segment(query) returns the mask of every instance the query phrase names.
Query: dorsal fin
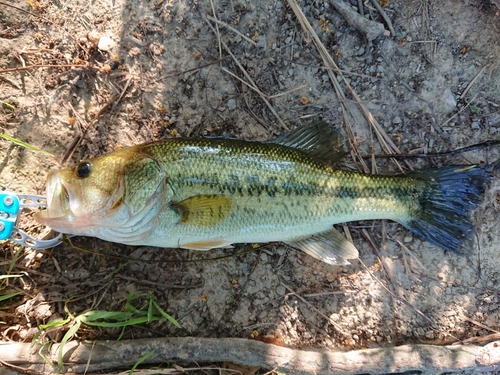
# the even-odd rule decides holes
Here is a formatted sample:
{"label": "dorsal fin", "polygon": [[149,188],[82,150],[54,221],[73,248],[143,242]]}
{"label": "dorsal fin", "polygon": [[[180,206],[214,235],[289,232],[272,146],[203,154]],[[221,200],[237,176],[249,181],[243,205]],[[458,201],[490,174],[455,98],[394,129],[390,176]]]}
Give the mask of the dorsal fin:
{"label": "dorsal fin", "polygon": [[306,153],[311,157],[334,165],[350,151],[343,136],[339,133],[335,131],[325,122],[321,121],[297,128],[289,132],[283,134],[276,138],[269,140],[268,142],[282,145],[298,149]]}

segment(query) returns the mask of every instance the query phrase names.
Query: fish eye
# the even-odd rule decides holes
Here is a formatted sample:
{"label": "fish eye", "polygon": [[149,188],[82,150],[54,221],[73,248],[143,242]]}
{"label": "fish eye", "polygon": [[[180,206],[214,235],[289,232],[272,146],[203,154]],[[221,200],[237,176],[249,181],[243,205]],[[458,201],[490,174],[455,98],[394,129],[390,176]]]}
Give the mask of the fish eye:
{"label": "fish eye", "polygon": [[85,178],[89,176],[92,168],[92,164],[90,162],[86,161],[85,161],[78,164],[75,170],[75,173],[78,178]]}

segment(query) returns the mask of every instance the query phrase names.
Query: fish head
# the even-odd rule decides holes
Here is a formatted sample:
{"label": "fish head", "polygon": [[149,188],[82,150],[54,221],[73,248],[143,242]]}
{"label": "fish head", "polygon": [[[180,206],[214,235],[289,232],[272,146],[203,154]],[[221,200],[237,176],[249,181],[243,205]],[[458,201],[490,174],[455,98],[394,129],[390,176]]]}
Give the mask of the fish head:
{"label": "fish head", "polygon": [[60,232],[70,234],[99,236],[97,232],[103,229],[122,226],[144,208],[151,196],[157,192],[159,184],[163,177],[157,163],[148,155],[142,153],[135,147],[126,148],[92,159],[82,161],[74,166],[48,173],[46,186],[47,204],[47,209],[37,213],[35,217],[38,222]]}

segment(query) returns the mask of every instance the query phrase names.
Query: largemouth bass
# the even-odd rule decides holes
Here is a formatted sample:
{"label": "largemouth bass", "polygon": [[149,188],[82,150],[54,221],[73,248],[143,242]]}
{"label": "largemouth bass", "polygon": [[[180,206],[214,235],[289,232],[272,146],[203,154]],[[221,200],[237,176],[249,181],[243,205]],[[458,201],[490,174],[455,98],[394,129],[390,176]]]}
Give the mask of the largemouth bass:
{"label": "largemouth bass", "polygon": [[370,175],[335,169],[332,165],[346,154],[341,137],[323,122],[294,130],[268,142],[260,142],[218,138],[185,139],[176,138],[124,148],[96,158],[83,161],[72,167],[49,173],[46,187],[48,208],[35,215],[39,222],[63,233],[96,237],[117,243],[203,250],[229,246],[234,243],[255,243],[280,241],[299,249],[329,264],[342,265],[359,255],[357,249],[334,228],[333,224],[360,220],[389,219],[398,222],[428,241],[446,250],[464,254],[472,248],[474,228],[470,220],[471,211],[481,202],[490,176],[479,166],[447,166],[392,176]]}

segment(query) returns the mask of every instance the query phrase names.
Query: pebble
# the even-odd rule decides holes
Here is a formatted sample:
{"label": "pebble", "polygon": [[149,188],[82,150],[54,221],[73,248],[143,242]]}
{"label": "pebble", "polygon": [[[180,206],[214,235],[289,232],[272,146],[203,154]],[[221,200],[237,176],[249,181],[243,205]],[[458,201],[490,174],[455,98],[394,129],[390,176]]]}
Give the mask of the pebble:
{"label": "pebble", "polygon": [[236,109],[236,100],[234,99],[229,99],[227,103],[227,108],[228,106],[229,111],[232,111]]}
{"label": "pebble", "polygon": [[397,124],[396,125],[401,123],[402,121],[402,120],[399,116],[395,116],[397,117],[394,117],[393,122],[392,120],[393,124]]}
{"label": "pebble", "polygon": [[471,128],[473,130],[477,130],[481,127],[480,126],[479,122],[475,121],[473,123],[472,121]]}
{"label": "pebble", "polygon": [[276,289],[276,293],[281,296],[284,296],[286,293],[286,289],[281,285],[279,285]]}
{"label": "pebble", "polygon": [[408,243],[412,242],[413,238],[411,235],[407,235],[406,237],[405,235],[404,242],[404,243]]}
{"label": "pebble", "polygon": [[110,37],[106,36],[102,36],[99,40],[98,45],[98,49],[104,51],[108,52],[116,46],[116,43]]}
{"label": "pebble", "polygon": [[91,30],[87,35],[87,39],[95,46],[97,45],[100,39],[100,35],[98,31],[96,30]]}
{"label": "pebble", "polygon": [[453,94],[450,88],[447,88],[444,92],[442,97],[446,105],[452,108],[455,108],[457,104],[457,103]]}

